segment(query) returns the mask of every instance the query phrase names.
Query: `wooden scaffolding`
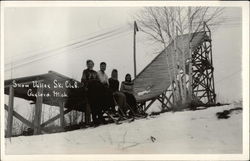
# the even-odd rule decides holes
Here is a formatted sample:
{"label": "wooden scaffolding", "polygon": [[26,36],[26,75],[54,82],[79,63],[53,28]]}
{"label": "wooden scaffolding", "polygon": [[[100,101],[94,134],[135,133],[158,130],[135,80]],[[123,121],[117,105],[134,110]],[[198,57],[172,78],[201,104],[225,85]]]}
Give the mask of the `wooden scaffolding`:
{"label": "wooden scaffolding", "polygon": [[216,103],[216,97],[214,79],[214,71],[212,53],[211,32],[207,25],[204,22],[204,30],[208,36],[197,48],[192,51],[192,63],[193,71],[192,75],[193,79],[192,85],[193,91],[193,95],[197,98],[204,103],[208,104],[212,104]]}
{"label": "wooden scaffolding", "polygon": [[[167,48],[163,51],[147,66],[137,76],[134,81],[135,83],[135,95],[137,100],[138,106],[140,110],[145,112],[156,100],[160,102],[162,106],[162,110],[165,111],[172,110],[175,104],[174,91],[178,90],[176,85],[170,78],[170,73],[173,72],[173,68],[170,60],[171,60],[174,53],[174,44],[172,41]],[[187,93],[189,97],[204,104],[216,104],[216,98],[214,82],[214,71],[212,53],[211,32],[207,25],[204,22],[203,30],[199,32],[191,34],[191,40],[189,43],[189,34],[182,35],[176,38],[177,43],[181,46],[184,46],[185,53],[185,57],[186,61],[190,61],[188,54],[189,46],[191,49],[192,61],[192,94]],[[147,93],[143,95],[138,95],[140,92],[145,91],[146,88]],[[189,73],[188,67],[186,65],[186,73]],[[188,80],[186,83],[189,84]]]}

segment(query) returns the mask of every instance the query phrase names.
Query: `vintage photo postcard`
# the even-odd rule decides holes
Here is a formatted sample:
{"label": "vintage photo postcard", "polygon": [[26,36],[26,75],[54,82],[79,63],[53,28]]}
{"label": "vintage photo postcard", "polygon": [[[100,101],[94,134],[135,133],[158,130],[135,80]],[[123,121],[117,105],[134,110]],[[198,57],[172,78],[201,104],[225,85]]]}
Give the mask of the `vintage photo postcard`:
{"label": "vintage photo postcard", "polygon": [[1,2],[1,160],[7,160],[118,160],[249,160],[249,2],[211,2],[199,1],[195,2],[131,1],[109,1],[65,2],[51,1],[37,2],[33,1],[19,2]]}

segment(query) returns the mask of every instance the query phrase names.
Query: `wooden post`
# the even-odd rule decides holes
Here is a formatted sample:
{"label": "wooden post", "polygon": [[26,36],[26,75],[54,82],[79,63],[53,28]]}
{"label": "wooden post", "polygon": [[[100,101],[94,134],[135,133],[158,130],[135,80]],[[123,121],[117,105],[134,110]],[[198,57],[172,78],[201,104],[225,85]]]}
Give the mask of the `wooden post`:
{"label": "wooden post", "polygon": [[60,125],[62,130],[64,130],[64,103],[63,101],[60,105]]}
{"label": "wooden post", "polygon": [[163,111],[165,107],[164,106],[164,96],[163,98],[164,93],[163,92],[161,99],[162,105],[162,109]]}
{"label": "wooden post", "polygon": [[9,98],[8,111],[7,126],[7,135],[5,136],[10,137],[12,136],[13,118],[13,114],[14,100],[14,90],[13,86],[10,86],[9,89]]}
{"label": "wooden post", "polygon": [[[211,75],[212,83],[213,97],[214,95],[213,103],[216,103],[216,95],[215,90],[214,75],[214,67],[212,70],[212,71]],[[212,51],[212,45],[210,41],[210,51],[208,52],[210,52],[211,66],[213,67],[213,62]]]}
{"label": "wooden post", "polygon": [[[36,135],[41,133],[41,118],[42,108],[43,100],[43,96],[39,96],[38,95],[36,99],[35,110],[34,126],[35,127],[34,132],[35,136]],[[43,88],[37,88],[37,93],[41,94],[42,95],[43,93]]]}

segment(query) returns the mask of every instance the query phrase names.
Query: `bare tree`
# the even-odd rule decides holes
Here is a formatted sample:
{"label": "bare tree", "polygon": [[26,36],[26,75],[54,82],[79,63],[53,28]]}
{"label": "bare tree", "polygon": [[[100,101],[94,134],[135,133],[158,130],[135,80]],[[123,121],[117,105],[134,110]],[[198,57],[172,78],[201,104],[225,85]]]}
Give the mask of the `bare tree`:
{"label": "bare tree", "polygon": [[188,7],[144,7],[135,17],[135,18],[141,31],[149,35],[149,39],[156,42],[161,43],[164,48],[166,47],[175,36],[172,32],[173,29],[172,20],[180,33],[180,36],[189,32],[189,22],[192,26],[192,32],[197,32],[201,30],[203,22],[206,22],[207,25],[217,25],[222,22],[222,18],[220,18],[224,8],[208,7],[191,7],[190,20],[188,18]]}
{"label": "bare tree", "polygon": [[[145,33],[149,36],[149,40],[162,45],[162,49],[166,49],[167,45],[174,41],[174,52],[173,57],[166,59],[171,59],[172,63],[173,67],[173,71],[170,73],[170,77],[173,83],[172,86],[178,88],[175,90],[173,90],[175,98],[183,104],[184,104],[191,99],[187,97],[187,91],[186,70],[185,68],[187,64],[184,54],[185,53],[184,44],[176,44],[175,38],[180,35],[188,34],[198,32],[202,30],[204,21],[208,26],[219,25],[223,20],[221,16],[224,8],[208,7],[146,7],[141,10],[135,17],[136,20],[141,31]],[[191,94],[191,85],[189,82],[189,91]],[[191,73],[188,80],[191,82]],[[191,62],[187,65],[191,66]]]}

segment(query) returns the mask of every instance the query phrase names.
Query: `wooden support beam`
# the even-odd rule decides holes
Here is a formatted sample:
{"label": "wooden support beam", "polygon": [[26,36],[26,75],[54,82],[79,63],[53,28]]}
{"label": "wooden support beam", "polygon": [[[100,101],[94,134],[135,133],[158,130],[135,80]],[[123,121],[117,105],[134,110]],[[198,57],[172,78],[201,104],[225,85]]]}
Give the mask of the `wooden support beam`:
{"label": "wooden support beam", "polygon": [[13,116],[14,100],[14,90],[13,86],[10,86],[9,91],[9,98],[8,107],[8,111],[7,126],[7,132],[6,136],[9,137],[13,136],[12,135],[13,120]]}
{"label": "wooden support beam", "polygon": [[[45,127],[47,125],[60,118],[61,116],[61,114],[59,114],[57,115],[52,118],[41,124],[41,127]],[[72,112],[72,109],[68,109],[63,112],[64,115],[70,112],[71,110]]]}
{"label": "wooden support beam", "polygon": [[195,81],[193,85],[194,92],[193,93],[197,95],[200,99],[202,98],[208,99],[205,101],[210,102],[215,102],[215,100],[214,98],[216,95],[214,91],[214,86],[213,81],[214,83],[213,71],[214,71],[212,55],[212,46],[211,41],[205,41],[207,40],[203,41],[194,53],[194,57],[195,57],[193,64],[194,72],[193,79],[198,78],[198,81]]}
{"label": "wooden support beam", "polygon": [[166,104],[168,104],[169,102],[170,106],[174,107],[173,106],[173,105],[170,99],[172,95],[169,96],[169,98],[165,95],[162,96],[167,100]]}
{"label": "wooden support beam", "polygon": [[63,101],[61,104],[60,102],[60,125],[63,130],[64,128],[64,105],[65,105]]}
{"label": "wooden support beam", "polygon": [[156,98],[155,98],[153,99],[152,99],[150,103],[144,108],[144,112],[146,112],[149,107],[155,102]]}
{"label": "wooden support beam", "polygon": [[162,101],[162,99],[158,98],[157,99],[158,101],[162,103],[162,110],[165,110],[165,106],[167,109],[170,109],[169,105],[168,107],[167,104]]}
{"label": "wooden support beam", "polygon": [[202,75],[198,76],[200,77],[204,76],[202,77],[204,78],[200,79],[198,77],[198,81],[193,84],[193,88],[195,88],[200,85],[204,85],[203,86],[205,89],[207,87],[205,83],[204,83],[207,77],[207,79],[211,79],[208,77],[205,76],[207,75]]}
{"label": "wooden support beam", "polygon": [[206,77],[204,77],[196,83],[193,83],[193,88],[195,88],[201,84],[201,82],[203,82],[204,81]]}
{"label": "wooden support beam", "polygon": [[[34,127],[33,123],[29,121],[19,114],[13,110],[13,116],[14,116],[18,119],[23,123],[29,127],[34,128]],[[9,108],[5,103],[5,110],[9,111],[8,110],[8,108]]]}
{"label": "wooden support beam", "polygon": [[[41,133],[41,118],[42,108],[43,100],[43,96],[38,96],[37,96],[36,100],[35,111],[34,126],[34,134],[36,135]],[[43,91],[43,88],[37,88],[37,93],[40,93],[42,95]]]}
{"label": "wooden support beam", "polygon": [[198,89],[193,91],[196,92],[205,92],[207,90],[203,89],[198,90],[200,89]]}
{"label": "wooden support beam", "polygon": [[164,107],[165,102],[164,104],[164,99],[162,95],[163,95],[163,94],[157,97],[158,102],[159,100],[162,104],[162,109],[164,109],[165,105]]}
{"label": "wooden support beam", "polygon": [[200,97],[199,95],[200,98],[205,97],[206,97],[207,92],[204,92]]}
{"label": "wooden support beam", "polygon": [[[29,127],[33,129],[34,129],[34,124],[28,120],[26,119],[18,113],[17,112],[13,110],[13,116],[20,120],[20,121]],[[5,103],[5,107],[4,107],[6,111],[8,111],[8,107]],[[43,130],[43,129],[41,130],[45,132],[47,132]]]}

